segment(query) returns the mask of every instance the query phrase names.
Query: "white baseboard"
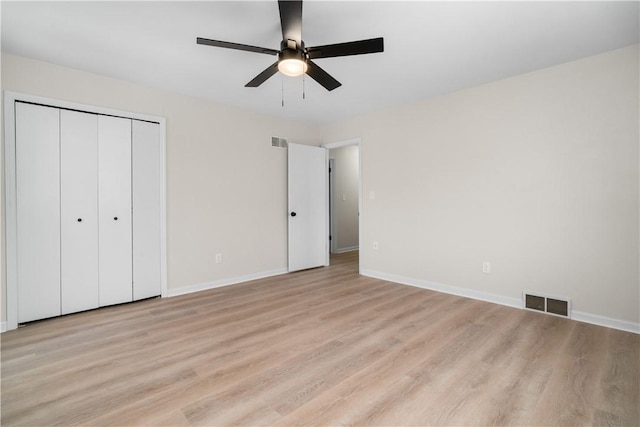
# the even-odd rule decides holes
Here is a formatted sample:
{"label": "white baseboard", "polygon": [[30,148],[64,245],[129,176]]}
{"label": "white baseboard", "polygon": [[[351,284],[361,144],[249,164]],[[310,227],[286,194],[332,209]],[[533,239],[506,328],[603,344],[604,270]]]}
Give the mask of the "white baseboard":
{"label": "white baseboard", "polygon": [[426,289],[433,290],[445,293],[484,301],[517,308],[522,308],[522,304],[521,299],[501,296],[493,294],[470,290],[470,289],[456,287],[437,283],[424,280],[384,273],[364,269],[359,273],[362,275],[393,282],[421,288]]}
{"label": "white baseboard", "polygon": [[357,246],[352,246],[354,247],[349,247],[336,249],[336,252],[334,253],[343,253],[355,251],[359,250],[359,247]]}
{"label": "white baseboard", "polygon": [[178,296],[215,288],[232,285],[245,282],[269,277],[284,274],[289,271],[285,268],[274,270],[226,279],[183,287],[175,289],[170,289],[166,292],[168,297]]}
{"label": "white baseboard", "polygon": [[[520,298],[511,298],[437,283],[418,279],[395,275],[364,269],[359,273],[365,276],[421,288],[498,304],[511,307],[523,309],[522,302]],[[286,268],[226,279],[169,290],[166,296],[171,297],[245,282],[258,279],[270,277],[288,273]],[[573,310],[570,317],[577,321],[629,332],[640,334],[640,323],[625,321]],[[7,332],[7,322],[3,320],[0,324],[0,332]]]}
{"label": "white baseboard", "polygon": [[571,318],[578,321],[620,330],[640,334],[640,323],[636,323],[592,314],[573,310]]}
{"label": "white baseboard", "polygon": [[[489,302],[516,308],[524,309],[523,304],[521,299],[501,296],[493,294],[431,282],[419,279],[411,278],[363,269],[359,274],[379,279],[421,288]],[[640,323],[631,322],[572,310],[571,319],[578,321],[639,334],[640,334]]]}

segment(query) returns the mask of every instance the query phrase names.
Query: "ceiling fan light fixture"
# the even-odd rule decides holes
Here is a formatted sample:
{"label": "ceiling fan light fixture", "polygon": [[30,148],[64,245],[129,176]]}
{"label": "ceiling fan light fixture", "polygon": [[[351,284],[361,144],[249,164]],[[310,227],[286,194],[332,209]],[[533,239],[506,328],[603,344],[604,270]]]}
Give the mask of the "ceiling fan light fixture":
{"label": "ceiling fan light fixture", "polygon": [[282,74],[293,77],[303,75],[307,70],[307,63],[300,59],[286,59],[279,61],[278,65],[278,69]]}
{"label": "ceiling fan light fixture", "polygon": [[287,48],[283,46],[283,48],[279,54],[278,69],[282,74],[293,77],[301,75],[307,72],[307,64],[304,51],[295,49]]}

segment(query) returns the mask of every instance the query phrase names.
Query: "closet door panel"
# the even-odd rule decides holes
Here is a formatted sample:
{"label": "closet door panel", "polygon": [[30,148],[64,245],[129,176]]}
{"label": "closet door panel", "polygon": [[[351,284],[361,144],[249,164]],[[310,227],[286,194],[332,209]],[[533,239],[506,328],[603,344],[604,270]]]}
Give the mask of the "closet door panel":
{"label": "closet door panel", "polygon": [[97,115],[65,110],[61,110],[60,148],[61,182],[60,186],[61,202],[61,293],[62,315],[99,307],[98,275],[98,176]]}
{"label": "closet door panel", "polygon": [[131,210],[131,120],[116,117],[98,116],[98,160],[99,242],[99,284],[100,306],[132,301],[132,233]]}
{"label": "closet door panel", "polygon": [[161,295],[160,206],[160,184],[161,180],[160,167],[161,154],[160,147],[159,124],[133,120],[132,125],[132,157],[133,225],[133,296],[135,300]]}
{"label": "closet door panel", "polygon": [[59,109],[22,103],[17,102],[15,106],[16,134],[16,180],[17,246],[18,322],[25,322],[60,315],[61,311],[60,300],[60,196],[59,187],[60,179],[59,156]]}

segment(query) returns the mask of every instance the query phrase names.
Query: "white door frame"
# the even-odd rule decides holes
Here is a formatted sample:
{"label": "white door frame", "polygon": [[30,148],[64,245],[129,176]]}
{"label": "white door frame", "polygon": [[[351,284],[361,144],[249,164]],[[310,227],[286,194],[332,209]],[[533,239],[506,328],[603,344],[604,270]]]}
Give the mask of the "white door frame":
{"label": "white door frame", "polygon": [[16,92],[10,91],[4,91],[4,116],[5,132],[4,136],[5,200],[4,209],[5,213],[6,269],[6,302],[7,330],[16,329],[18,324],[17,315],[18,302],[17,297],[17,259],[16,255],[17,245],[16,226],[17,222],[16,201],[15,138],[15,111],[14,106],[16,101],[38,104],[57,108],[77,110],[92,113],[122,117],[159,123],[160,129],[161,169],[160,231],[161,235],[161,297],[167,297],[167,261],[166,238],[166,119],[162,117],[111,109]]}
{"label": "white door frame", "polygon": [[[358,234],[359,238],[358,247],[362,249],[362,212],[363,214],[362,205],[362,184],[363,186],[362,173],[363,169],[362,164],[362,158],[363,146],[361,137],[322,144],[321,146],[329,150],[351,146],[358,146],[358,163],[359,161],[358,170],[358,208],[359,212],[358,219]],[[359,257],[359,272],[362,268],[362,257]],[[330,208],[327,205],[327,210]]]}
{"label": "white door frame", "polygon": [[329,158],[329,207],[328,211],[329,223],[329,233],[330,239],[329,244],[330,250],[330,254],[336,253],[337,249],[336,228],[335,201],[335,181],[332,174],[334,173],[335,163],[335,159]]}

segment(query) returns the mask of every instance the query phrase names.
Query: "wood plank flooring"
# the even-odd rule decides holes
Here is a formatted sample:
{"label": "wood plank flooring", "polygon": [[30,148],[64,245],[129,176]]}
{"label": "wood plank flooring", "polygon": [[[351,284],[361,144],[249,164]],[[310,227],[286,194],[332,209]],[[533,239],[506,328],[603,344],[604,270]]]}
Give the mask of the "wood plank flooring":
{"label": "wood plank flooring", "polygon": [[564,319],[362,277],[357,274],[357,251],[332,257],[332,266],[166,299],[155,299],[37,322],[1,335],[1,425],[165,425],[170,426],[275,425],[361,425],[394,426],[460,425],[594,425],[640,425],[640,336]]}

